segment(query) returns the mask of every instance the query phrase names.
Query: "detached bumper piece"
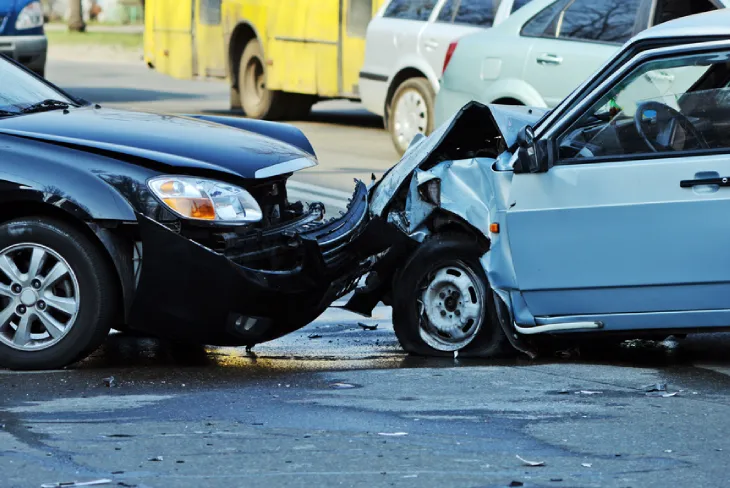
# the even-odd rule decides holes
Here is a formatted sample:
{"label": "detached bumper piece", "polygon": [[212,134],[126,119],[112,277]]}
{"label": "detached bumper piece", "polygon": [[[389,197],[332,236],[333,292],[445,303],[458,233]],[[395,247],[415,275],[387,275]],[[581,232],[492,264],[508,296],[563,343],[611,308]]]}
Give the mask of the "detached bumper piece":
{"label": "detached bumper piece", "polygon": [[251,345],[279,337],[310,323],[334,301],[355,288],[357,281],[367,269],[366,258],[371,251],[372,233],[368,225],[368,197],[365,185],[358,181],[347,211],[341,218],[320,222],[325,208],[315,203],[304,216],[281,226],[244,235],[225,233],[216,235],[214,250],[182,236],[143,216],[138,216],[144,255],[141,275],[131,316],[131,325],[161,336],[186,341],[217,345]]}

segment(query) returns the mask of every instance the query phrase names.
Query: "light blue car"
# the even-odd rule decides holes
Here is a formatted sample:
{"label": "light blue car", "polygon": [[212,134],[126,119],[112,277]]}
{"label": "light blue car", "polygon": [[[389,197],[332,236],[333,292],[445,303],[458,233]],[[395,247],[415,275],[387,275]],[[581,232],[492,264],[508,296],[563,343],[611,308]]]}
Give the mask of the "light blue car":
{"label": "light blue car", "polygon": [[374,268],[368,284],[352,300],[361,314],[367,297],[389,288],[395,330],[403,347],[411,353],[495,356],[513,347],[533,354],[532,338],[548,334],[621,333],[635,336],[640,332],[663,336],[700,330],[730,329],[730,11],[721,10],[678,19],[644,31],[624,46],[591,77],[552,110],[480,105],[473,101],[428,138],[418,137],[400,161],[371,189],[371,216],[397,228],[405,240],[380,259],[389,265]]}

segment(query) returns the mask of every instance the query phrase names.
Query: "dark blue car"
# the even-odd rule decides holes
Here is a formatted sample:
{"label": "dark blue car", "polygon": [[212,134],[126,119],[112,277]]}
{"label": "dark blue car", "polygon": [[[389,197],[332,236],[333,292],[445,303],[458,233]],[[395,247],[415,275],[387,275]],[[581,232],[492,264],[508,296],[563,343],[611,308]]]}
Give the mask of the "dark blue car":
{"label": "dark blue car", "polygon": [[44,22],[43,9],[40,1],[34,0],[0,0],[0,54],[10,57],[40,75],[44,77],[47,51],[47,39],[44,32]]}

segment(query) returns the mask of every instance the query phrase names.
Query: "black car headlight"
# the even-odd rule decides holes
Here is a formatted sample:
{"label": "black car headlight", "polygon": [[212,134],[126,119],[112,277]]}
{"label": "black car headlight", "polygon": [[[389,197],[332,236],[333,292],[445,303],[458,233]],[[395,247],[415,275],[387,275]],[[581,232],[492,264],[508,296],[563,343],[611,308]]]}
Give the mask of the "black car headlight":
{"label": "black car headlight", "polygon": [[149,180],[148,185],[151,190],[163,203],[170,210],[177,215],[187,219],[235,224],[259,222],[262,218],[262,212],[260,206],[249,192],[242,188],[223,182],[201,178],[182,176],[160,176]]}

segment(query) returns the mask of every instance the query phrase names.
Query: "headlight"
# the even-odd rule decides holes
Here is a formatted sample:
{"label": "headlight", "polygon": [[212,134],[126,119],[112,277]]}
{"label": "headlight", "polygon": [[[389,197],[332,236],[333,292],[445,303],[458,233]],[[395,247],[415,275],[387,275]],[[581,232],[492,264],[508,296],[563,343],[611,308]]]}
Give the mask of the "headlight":
{"label": "headlight", "polygon": [[16,30],[21,30],[39,27],[44,25],[43,9],[39,1],[33,1],[25,6],[20,12],[17,18],[15,26]]}
{"label": "headlight", "polygon": [[192,177],[176,176],[164,176],[152,178],[148,181],[148,185],[154,194],[172,211],[183,218],[226,223],[247,223],[260,221],[262,217],[262,212],[256,200],[244,189],[222,182]]}

